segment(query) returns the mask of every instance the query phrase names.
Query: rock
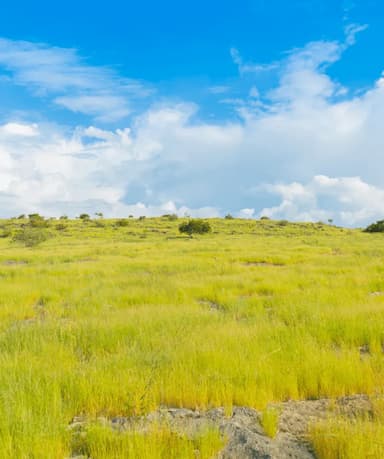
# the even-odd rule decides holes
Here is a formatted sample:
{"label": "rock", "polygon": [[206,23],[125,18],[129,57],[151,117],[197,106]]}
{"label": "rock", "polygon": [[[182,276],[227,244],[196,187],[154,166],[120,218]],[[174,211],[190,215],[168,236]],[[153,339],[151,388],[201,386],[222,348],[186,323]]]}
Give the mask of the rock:
{"label": "rock", "polygon": [[[111,419],[105,418],[100,418],[96,421],[119,431],[130,430],[145,432],[149,430],[153,424],[163,423],[175,432],[193,437],[209,428],[217,428],[227,441],[224,447],[217,455],[215,459],[314,459],[315,455],[307,439],[307,435],[310,424],[325,419],[333,414],[354,417],[372,414],[372,404],[370,398],[365,395],[355,395],[343,397],[333,401],[328,399],[297,401],[289,401],[281,403],[270,404],[268,408],[276,409],[279,414],[278,430],[275,438],[271,438],[266,435],[261,423],[262,415],[256,409],[245,407],[234,407],[231,416],[226,416],[224,408],[216,408],[205,411],[192,410],[184,408],[175,408],[163,407],[145,416],[131,418],[118,416]],[[89,421],[84,416],[74,417],[68,428],[76,435],[86,434],[86,426]],[[77,459],[83,456],[73,456]]]}
{"label": "rock", "polygon": [[281,410],[278,427],[279,432],[285,432],[298,437],[305,435],[308,429],[309,424],[325,418],[329,407],[329,400],[323,399],[321,400],[291,401],[276,405],[277,409]]}
{"label": "rock", "polygon": [[371,400],[368,396],[363,394],[347,396],[341,398],[336,401],[336,407],[335,409],[338,414],[352,418],[360,417],[365,415],[372,416],[373,414],[373,408]]}

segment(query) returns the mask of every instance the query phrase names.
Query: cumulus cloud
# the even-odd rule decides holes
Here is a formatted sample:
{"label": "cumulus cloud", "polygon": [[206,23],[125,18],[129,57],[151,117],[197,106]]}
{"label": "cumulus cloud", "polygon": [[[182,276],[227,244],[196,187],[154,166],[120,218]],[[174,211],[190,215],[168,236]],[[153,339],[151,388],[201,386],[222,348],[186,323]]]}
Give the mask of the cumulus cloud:
{"label": "cumulus cloud", "polygon": [[260,210],[260,216],[264,215],[273,218],[282,219],[280,218],[302,221],[312,221],[334,219],[348,225],[360,225],[380,215],[384,215],[384,189],[367,184],[358,177],[345,177],[335,178],[319,175],[307,183],[303,184],[295,182],[288,184],[265,185],[263,188],[268,192],[278,194],[281,199],[280,205]]}
{"label": "cumulus cloud", "polygon": [[[56,216],[65,213],[75,215],[83,211],[101,211],[107,216],[131,214],[137,216],[142,215],[151,216],[171,212],[179,215],[208,216],[219,216],[218,210],[212,207],[202,206],[198,208],[192,208],[182,203],[159,198],[153,198],[150,188],[153,169],[152,160],[157,155],[158,146],[155,142],[144,144],[140,130],[146,128],[142,125],[134,136],[129,128],[110,131],[93,127],[76,129],[68,134],[57,126],[14,123],[8,123],[0,127],[0,161],[2,166],[0,174],[0,205],[2,217],[12,214],[36,211]],[[135,187],[138,182],[147,196],[157,202],[153,204],[144,203],[139,200],[132,203],[129,193],[130,187]],[[169,111],[165,111],[163,121],[160,113],[153,115],[160,125],[175,122]],[[155,122],[148,116],[150,124]]]}
{"label": "cumulus cloud", "polygon": [[253,218],[255,213],[255,209],[251,208],[245,208],[243,209],[242,209],[238,212],[237,217],[241,218],[245,218],[248,219]]}
{"label": "cumulus cloud", "polygon": [[38,127],[36,123],[30,125],[17,123],[8,123],[0,127],[0,132],[4,135],[12,136],[33,137],[38,135]]}
{"label": "cumulus cloud", "polygon": [[[353,95],[329,75],[328,68],[342,57],[344,50],[353,43],[359,27],[355,26],[347,31],[345,42],[327,41],[311,42],[302,48],[291,50],[279,63],[273,63],[277,84],[263,92],[252,78],[245,98],[236,100],[237,117],[216,123],[199,118],[199,107],[192,103],[175,103],[164,100],[138,114],[122,129],[102,129],[96,120],[88,127],[65,128],[53,123],[22,122],[11,118],[0,127],[0,212],[3,216],[35,211],[53,215],[100,211],[107,215],[153,215],[167,213],[214,216],[228,212],[248,219],[264,215],[295,220],[332,220],[348,225],[362,225],[384,215],[384,199],[382,162],[384,151],[384,136],[382,125],[384,114],[384,77],[380,76],[368,90]],[[15,51],[26,48],[37,55],[42,68],[40,72],[19,56],[4,55],[4,44],[0,46],[0,61],[10,69],[16,84],[31,84],[37,92],[45,86],[55,102],[75,111],[86,111],[96,117],[108,116],[103,104],[113,106],[112,112],[119,113],[119,96],[105,82],[115,81],[108,70],[83,66],[74,51],[68,50],[51,53],[52,48],[18,42]],[[233,51],[234,58],[245,73],[249,70],[238,52]],[[57,81],[53,76],[52,67],[65,70]]]}

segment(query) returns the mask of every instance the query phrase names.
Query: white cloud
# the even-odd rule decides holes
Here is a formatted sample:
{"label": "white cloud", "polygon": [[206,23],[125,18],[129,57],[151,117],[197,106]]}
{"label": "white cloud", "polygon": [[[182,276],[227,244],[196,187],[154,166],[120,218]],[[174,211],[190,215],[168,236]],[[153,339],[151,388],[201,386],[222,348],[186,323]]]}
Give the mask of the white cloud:
{"label": "white cloud", "polygon": [[115,121],[126,117],[130,112],[126,104],[122,102],[122,98],[118,96],[98,94],[96,95],[66,96],[58,97],[54,99],[55,103],[75,112],[91,115],[96,117],[96,120],[103,121]]}
{"label": "white cloud", "polygon": [[244,62],[244,60],[240,54],[239,49],[232,47],[230,50],[230,54],[234,63],[238,66],[239,72],[240,74],[265,72],[274,70],[279,67],[279,62],[274,62],[266,64],[259,64]]}
{"label": "white cloud", "polygon": [[384,216],[384,189],[367,184],[358,177],[347,177],[333,178],[319,175],[314,177],[311,181],[305,184],[293,183],[286,185],[279,184],[263,186],[267,191],[279,195],[282,202],[276,206],[262,209],[259,214],[278,219],[282,218],[299,221],[335,220],[348,225],[361,225],[380,216]]}
{"label": "white cloud", "polygon": [[38,127],[36,123],[32,124],[8,123],[0,127],[1,131],[0,132],[6,135],[11,136],[33,137],[38,135]]}
{"label": "white cloud", "polygon": [[255,213],[255,209],[251,208],[244,208],[239,211],[237,215],[240,218],[244,218],[248,219],[253,218]]}
{"label": "white cloud", "polygon": [[18,85],[25,86],[37,96],[44,97],[53,96],[54,103],[72,111],[84,113],[105,120],[117,120],[125,117],[131,112],[130,101],[135,98],[148,96],[150,90],[143,86],[140,82],[122,78],[115,72],[107,67],[93,66],[83,61],[74,49],[53,47],[46,44],[0,38],[0,65],[9,73],[10,81]]}
{"label": "white cloud", "polygon": [[[382,127],[384,116],[384,78],[380,77],[369,89],[352,96],[326,72],[340,57],[357,32],[357,28],[349,30],[345,43],[318,41],[290,52],[277,66],[278,84],[265,93],[258,88],[257,81],[251,81],[245,98],[236,101],[236,106],[240,119],[217,123],[200,120],[198,108],[195,104],[162,102],[136,115],[125,129],[101,129],[96,120],[91,127],[66,128],[53,124],[36,123],[34,119],[29,123],[10,118],[0,129],[0,214],[5,215],[36,211],[52,215],[100,211],[107,215],[150,215],[171,213],[212,216],[229,212],[249,219],[263,215],[298,220],[325,220],[329,218],[346,225],[362,225],[383,216],[383,173],[384,135]],[[45,85],[56,101],[75,111],[88,112],[98,118],[120,112],[119,95],[109,89],[114,77],[106,70],[107,89],[101,87],[99,70],[83,66],[73,51],[68,50],[50,53],[53,49],[39,45],[17,44],[15,51],[28,47],[27,57],[36,52],[43,71],[31,78],[31,65],[19,56],[2,56],[4,46],[0,46],[0,64],[6,62],[19,85],[29,83],[38,91]],[[52,73],[43,68],[47,65],[63,69],[63,78],[56,81]],[[237,53],[233,54],[239,65],[245,65]],[[72,86],[80,93],[78,98],[69,90]],[[103,110],[103,104],[112,106],[112,111]],[[89,72],[95,71],[95,79],[89,78]],[[56,87],[65,87],[61,94]]]}
{"label": "white cloud", "polygon": [[[83,211],[103,211],[105,215],[144,215],[149,216],[172,212],[180,215],[205,216],[219,216],[218,210],[213,207],[202,206],[194,208],[166,199],[154,198],[159,204],[145,204],[141,202],[130,204],[130,197],[123,198],[132,185],[140,183],[148,196],[152,199],[152,193],[150,189],[153,166],[151,160],[157,156],[159,144],[150,138],[144,140],[150,126],[155,124],[160,133],[167,125],[181,128],[179,135],[183,136],[181,123],[182,113],[174,109],[148,113],[146,120],[141,120],[135,134],[130,129],[104,130],[93,127],[76,129],[69,134],[57,127],[51,125],[43,126],[9,123],[0,127],[0,162],[2,166],[0,174],[0,213],[4,216],[11,214],[37,211],[51,215],[59,215],[64,212],[74,216]],[[203,127],[203,132],[209,136],[209,128]],[[168,160],[177,152],[169,151]],[[213,129],[213,138],[218,136]]]}
{"label": "white cloud", "polygon": [[212,94],[223,94],[229,91],[230,89],[230,87],[225,85],[219,85],[215,86],[212,86],[208,88],[208,91]]}
{"label": "white cloud", "polygon": [[345,41],[347,46],[351,46],[355,44],[356,42],[356,35],[361,32],[365,31],[368,27],[367,23],[366,25],[357,24],[351,23],[353,24],[347,24],[344,29],[345,37]]}

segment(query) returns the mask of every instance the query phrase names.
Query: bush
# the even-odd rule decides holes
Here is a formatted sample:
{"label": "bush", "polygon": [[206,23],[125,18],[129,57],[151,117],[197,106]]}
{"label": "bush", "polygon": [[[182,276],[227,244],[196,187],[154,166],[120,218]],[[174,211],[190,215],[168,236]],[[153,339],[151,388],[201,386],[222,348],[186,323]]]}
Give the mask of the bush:
{"label": "bush", "polygon": [[194,234],[205,234],[210,232],[211,231],[211,227],[209,223],[209,222],[203,220],[197,219],[193,219],[179,225],[179,231],[182,233],[189,234],[187,235],[192,236]]}
{"label": "bush", "polygon": [[67,227],[68,226],[62,223],[60,223],[56,225],[56,230],[61,231],[65,230]]}
{"label": "bush", "polygon": [[225,215],[225,219],[234,219],[234,218],[231,214],[227,213],[229,214]]}
{"label": "bush", "polygon": [[83,213],[81,214],[80,214],[79,218],[84,221],[89,221],[90,219],[90,218],[89,214]]}
{"label": "bush", "polygon": [[12,231],[8,228],[3,228],[1,233],[0,234],[0,238],[6,238],[11,236],[12,235]]}
{"label": "bush", "polygon": [[129,221],[126,219],[118,219],[117,221],[116,219],[115,226],[121,227],[125,227],[129,225]]}
{"label": "bush", "polygon": [[380,220],[375,223],[373,223],[367,227],[364,231],[365,232],[373,233],[380,232],[384,232],[384,220]]}
{"label": "bush", "polygon": [[23,243],[27,247],[33,247],[43,242],[49,238],[49,234],[46,230],[29,226],[26,226],[21,230],[16,233],[13,238],[13,241]]}
{"label": "bush", "polygon": [[45,218],[36,213],[29,215],[29,226],[35,228],[46,228],[48,225],[48,221],[44,219]]}
{"label": "bush", "polygon": [[165,214],[161,216],[163,217],[162,218],[166,219],[170,221],[174,221],[178,219],[178,215],[176,214]]}

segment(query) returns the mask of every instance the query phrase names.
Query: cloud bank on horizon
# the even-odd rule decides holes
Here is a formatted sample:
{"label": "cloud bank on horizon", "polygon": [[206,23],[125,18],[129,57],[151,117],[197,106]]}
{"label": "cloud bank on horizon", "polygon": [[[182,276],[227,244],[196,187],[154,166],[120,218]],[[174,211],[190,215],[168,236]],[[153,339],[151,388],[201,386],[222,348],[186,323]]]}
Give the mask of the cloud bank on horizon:
{"label": "cloud bank on horizon", "polygon": [[[246,91],[242,96],[232,96],[229,82],[206,89],[222,104],[231,108],[233,115],[219,121],[212,121],[201,116],[201,106],[192,101],[165,97],[153,84],[128,78],[107,67],[89,65],[77,50],[26,41],[0,39],[0,66],[2,83],[46,104],[51,113],[44,117],[22,107],[9,114],[0,126],[0,216],[9,216],[33,212],[54,216],[102,211],[106,216],[185,214],[207,217],[223,215],[228,212],[244,218],[257,218],[263,215],[278,219],[314,221],[331,219],[340,224],[359,226],[384,216],[384,188],[382,164],[384,149],[384,75],[379,75],[370,87],[355,92],[341,85],[331,74],[332,66],[340,61],[366,26],[352,24],[346,27],[344,41],[318,40],[287,52],[282,59],[260,64],[244,60],[239,49],[233,48],[229,51]],[[55,119],[54,110],[85,116],[75,125]],[[273,82],[268,89],[257,87],[261,76]]]}

